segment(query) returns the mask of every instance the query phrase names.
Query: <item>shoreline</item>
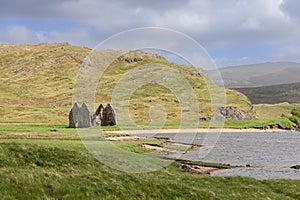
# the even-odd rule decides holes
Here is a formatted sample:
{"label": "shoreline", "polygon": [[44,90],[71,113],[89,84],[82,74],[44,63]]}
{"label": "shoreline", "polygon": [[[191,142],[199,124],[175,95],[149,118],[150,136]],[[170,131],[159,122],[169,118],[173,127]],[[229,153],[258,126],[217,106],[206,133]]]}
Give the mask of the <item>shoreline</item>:
{"label": "shoreline", "polygon": [[110,130],[106,130],[103,132],[111,133],[115,133],[119,134],[124,133],[131,135],[138,134],[167,134],[186,133],[229,133],[227,132],[236,133],[246,133],[244,132],[251,133],[255,133],[253,132],[260,133],[264,133],[283,132],[297,132],[293,130],[279,129],[262,129],[248,128],[244,129],[226,128],[219,129],[217,128],[209,128],[211,129],[205,128],[199,128],[197,129],[163,129],[135,130],[118,130],[114,131]]}

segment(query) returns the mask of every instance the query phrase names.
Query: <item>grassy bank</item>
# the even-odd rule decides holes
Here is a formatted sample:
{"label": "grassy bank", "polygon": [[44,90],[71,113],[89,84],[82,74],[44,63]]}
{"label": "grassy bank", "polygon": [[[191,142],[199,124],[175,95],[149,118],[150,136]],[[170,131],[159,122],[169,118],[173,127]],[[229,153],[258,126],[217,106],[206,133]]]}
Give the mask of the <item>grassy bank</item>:
{"label": "grassy bank", "polygon": [[176,199],[266,199],[300,199],[300,181],[279,180],[269,181],[258,181],[250,178],[234,177],[220,178],[222,177],[213,177],[191,174],[183,172],[178,168],[176,162],[169,166],[156,172],[141,174],[128,174],[111,169],[97,161],[86,152],[55,147],[32,144],[6,143],[0,143],[1,154],[0,155],[1,162],[0,167],[1,172],[0,177],[0,198],[3,199]]}
{"label": "grassy bank", "polygon": [[[254,179],[241,177],[212,177],[184,172],[178,166],[178,161],[158,171],[149,173],[139,174],[130,174],[114,170],[104,165],[92,157],[86,150],[76,134],[76,130],[67,128],[63,125],[32,125],[0,124],[0,199],[300,199],[300,181],[290,180],[277,180],[259,181]],[[139,146],[135,143],[125,143],[119,147],[141,153],[146,152],[138,150]],[[199,162],[194,164],[210,166],[223,166],[207,163],[203,163]]]}
{"label": "grassy bank", "polygon": [[258,181],[250,178],[234,177],[221,178],[190,174],[182,172],[175,163],[166,168],[155,172],[143,174],[128,174],[113,170],[97,161],[87,153],[78,151],[63,149],[55,147],[46,147],[39,145],[11,143],[0,143],[1,152],[0,157],[2,161],[0,167],[1,172],[0,177],[1,199],[82,199],[172,199],[176,198],[187,199],[282,199],[300,199],[300,181],[277,180],[271,181]]}
{"label": "grassy bank", "polygon": [[292,128],[295,124],[290,121],[289,119],[285,118],[270,118],[268,119],[260,119],[248,120],[230,121],[225,121],[224,126],[226,128],[235,128],[239,129],[241,128],[245,129],[250,128],[264,129],[273,128],[277,128],[288,129]]}
{"label": "grassy bank", "polygon": [[297,125],[289,120],[289,116],[291,116],[291,111],[295,108],[300,108],[300,104],[282,103],[278,103],[280,104],[258,104],[254,105],[255,111],[256,109],[257,119],[251,120],[229,121],[225,121],[224,123],[224,127],[227,128],[255,128],[262,129],[266,128],[275,127],[286,129],[289,129]]}

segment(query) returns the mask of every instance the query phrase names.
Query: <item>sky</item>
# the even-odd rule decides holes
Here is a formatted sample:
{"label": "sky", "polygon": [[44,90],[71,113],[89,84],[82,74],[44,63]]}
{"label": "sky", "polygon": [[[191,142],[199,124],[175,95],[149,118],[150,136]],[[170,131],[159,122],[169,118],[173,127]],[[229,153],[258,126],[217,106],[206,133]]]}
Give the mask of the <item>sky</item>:
{"label": "sky", "polygon": [[151,27],[157,27],[166,28],[181,32],[192,38],[204,47],[218,67],[222,67],[265,62],[287,61],[300,62],[300,0],[150,0],[40,0],[0,0],[0,43],[11,43],[18,44],[23,43],[34,44],[48,42],[67,42],[74,45],[86,46],[92,48],[104,40],[115,34],[134,28]]}

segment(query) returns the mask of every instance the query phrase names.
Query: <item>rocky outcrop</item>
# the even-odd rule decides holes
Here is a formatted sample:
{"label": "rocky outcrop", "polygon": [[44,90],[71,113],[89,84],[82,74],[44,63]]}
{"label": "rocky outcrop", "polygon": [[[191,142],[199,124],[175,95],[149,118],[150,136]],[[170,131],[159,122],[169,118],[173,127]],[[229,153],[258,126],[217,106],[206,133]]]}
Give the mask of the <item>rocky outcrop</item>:
{"label": "rocky outcrop", "polygon": [[134,57],[126,56],[125,59],[125,61],[129,63],[142,61],[143,59],[143,57]]}
{"label": "rocky outcrop", "polygon": [[245,112],[240,110],[236,107],[229,106],[227,107],[221,107],[216,110],[213,115],[212,118],[214,120],[220,121],[221,120],[248,120],[255,119],[256,117],[256,113],[253,107],[252,106],[252,110],[249,112]]}
{"label": "rocky outcrop", "polygon": [[164,57],[158,54],[156,54],[144,51],[138,50],[133,50],[135,51],[130,51],[125,54],[119,58],[126,60],[125,61],[128,63],[140,62],[141,61],[146,60],[150,58],[165,60],[167,60]]}
{"label": "rocky outcrop", "polygon": [[70,112],[69,113],[69,127],[74,128],[83,128],[90,127],[91,125],[91,121],[90,112],[86,104],[84,102],[81,107],[76,103],[75,103],[72,108]]}

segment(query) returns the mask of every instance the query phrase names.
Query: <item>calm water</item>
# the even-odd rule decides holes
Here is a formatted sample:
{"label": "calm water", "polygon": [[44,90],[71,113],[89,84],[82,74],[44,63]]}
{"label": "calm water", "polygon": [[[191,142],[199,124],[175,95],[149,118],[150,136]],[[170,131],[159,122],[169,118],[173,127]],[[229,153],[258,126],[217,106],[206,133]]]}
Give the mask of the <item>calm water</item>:
{"label": "calm water", "polygon": [[[279,178],[296,179],[300,179],[300,170],[291,169],[290,167],[294,165],[300,165],[300,132],[269,132],[248,133],[223,133],[219,134],[213,133],[209,133],[209,138],[216,142],[216,144],[204,142],[208,138],[207,134],[200,133],[196,135],[188,133],[174,134],[157,134],[156,137],[167,137],[177,142],[186,142],[203,145],[198,151],[190,151],[181,156],[182,159],[195,160],[199,160],[208,162],[221,163],[237,166],[243,166],[250,165],[250,167],[245,167],[227,170],[220,170],[213,173],[213,175],[220,176],[247,176],[259,179],[274,179]],[[186,138],[193,138],[193,142]]]}

